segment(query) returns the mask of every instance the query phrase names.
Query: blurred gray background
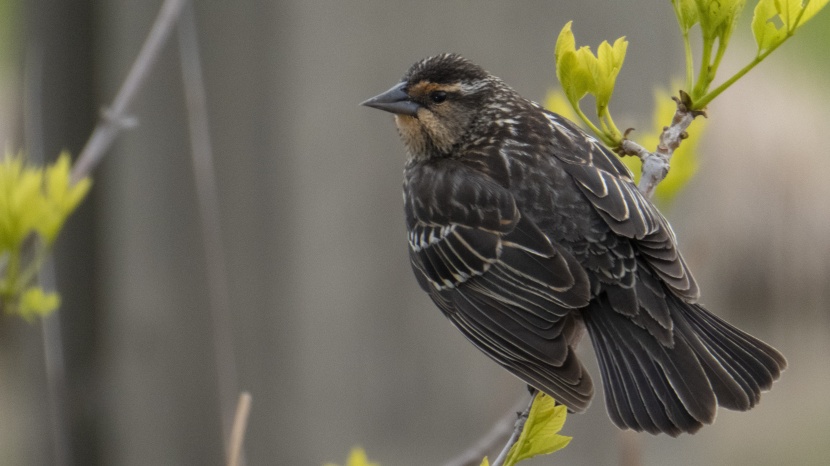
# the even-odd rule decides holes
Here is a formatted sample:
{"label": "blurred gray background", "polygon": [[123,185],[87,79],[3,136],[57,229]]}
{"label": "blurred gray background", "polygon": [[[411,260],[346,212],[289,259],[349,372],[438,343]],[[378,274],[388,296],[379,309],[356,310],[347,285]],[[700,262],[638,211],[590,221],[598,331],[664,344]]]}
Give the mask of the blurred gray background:
{"label": "blurred gray background", "polygon": [[[404,152],[390,117],[357,104],[393,85],[413,61],[443,51],[459,52],[498,75],[527,97],[539,101],[556,85],[552,50],[560,28],[572,19],[578,44],[597,45],[624,35],[631,41],[612,105],[618,126],[647,128],[654,89],[683,74],[682,44],[669,1],[609,1],[444,2],[203,0],[195,8],[220,198],[222,242],[227,261],[237,382],[254,397],[246,444],[248,465],[342,465],[352,445],[362,445],[382,466],[441,464],[473,443],[526,392],[523,385],[468,344],[419,290],[408,266],[400,193]],[[94,176],[94,189],[60,238],[54,265],[64,307],[50,319],[61,331],[65,376],[56,410],[50,410],[42,326],[3,315],[0,326],[0,465],[219,465],[224,463],[214,342],[178,51],[174,34],[130,110],[140,124],[122,135]],[[698,176],[666,212],[703,291],[703,302],[720,315],[778,347],[789,358],[790,368],[757,408],[747,413],[721,412],[715,425],[679,439],[636,435],[644,465],[826,465],[830,460],[830,399],[825,395],[830,379],[830,184],[828,58],[830,15],[826,11],[711,106]],[[77,155],[94,127],[100,108],[110,103],[153,22],[161,0],[2,0],[3,41],[0,80],[0,134],[5,145],[53,157],[64,147]],[[580,465],[619,464],[621,436],[608,419],[601,393],[587,414],[570,416],[562,433],[575,437],[568,448],[535,464]],[[755,55],[746,13],[727,59],[723,77]],[[589,344],[580,348],[598,380]],[[62,433],[67,443],[55,450],[52,432]]]}

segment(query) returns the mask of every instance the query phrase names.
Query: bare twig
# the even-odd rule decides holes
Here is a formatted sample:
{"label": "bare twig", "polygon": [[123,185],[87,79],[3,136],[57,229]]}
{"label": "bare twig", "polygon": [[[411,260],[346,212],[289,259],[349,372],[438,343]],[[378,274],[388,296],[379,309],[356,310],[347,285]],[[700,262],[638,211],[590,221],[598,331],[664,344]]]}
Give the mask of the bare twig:
{"label": "bare twig", "polygon": [[[523,396],[507,414],[494,424],[490,431],[468,449],[448,462],[443,466],[479,466],[483,458],[492,452],[500,445],[506,442],[505,446],[496,461],[504,455],[517,440],[529,412],[530,406]],[[530,401],[532,405],[533,396]],[[494,461],[493,466],[497,465]]]}
{"label": "bare twig", "polygon": [[[183,84],[185,93],[198,207],[200,216],[209,293],[209,307],[211,315],[217,379],[222,424],[223,438],[230,439],[234,399],[239,390],[233,343],[233,334],[225,250],[223,246],[219,206],[219,196],[213,162],[213,155],[209,127],[205,88],[203,83],[197,33],[192,5],[188,5],[181,15],[178,32],[178,38]],[[237,452],[236,456],[244,464],[244,459]],[[226,445],[226,455],[230,450],[230,445]]]}
{"label": "bare twig", "polygon": [[165,0],[145,41],[125,80],[122,84],[111,106],[102,112],[101,119],[80,154],[73,168],[72,179],[74,183],[89,175],[98,164],[107,152],[117,134],[123,129],[130,126],[132,121],[126,114],[127,109],[158,57],[160,50],[167,40],[180,15],[181,11],[187,0]]}
{"label": "bare twig", "polygon": [[[66,366],[64,358],[62,333],[58,313],[53,313],[41,320],[46,378],[49,402],[48,406],[50,415],[54,453],[53,464],[57,466],[70,465],[72,453],[67,430],[67,407]],[[40,282],[49,289],[55,289],[55,274],[53,261],[49,260],[41,269],[39,275]]]}
{"label": "bare twig", "polygon": [[620,466],[642,466],[642,449],[641,438],[638,433],[630,430],[623,430],[618,433],[619,463]]}
{"label": "bare twig", "polygon": [[243,464],[242,457],[242,447],[244,443],[244,439],[251,407],[251,395],[247,392],[242,392],[239,397],[229,441],[229,449],[227,466],[239,466]]}
{"label": "bare twig", "polygon": [[698,116],[706,116],[705,111],[689,110],[690,97],[684,91],[680,91],[680,97],[673,97],[677,105],[677,110],[672,120],[671,125],[663,128],[656,151],[651,152],[635,142],[627,138],[628,131],[620,146],[623,154],[640,157],[642,164],[642,174],[638,188],[645,197],[651,198],[658,184],[667,176],[670,166],[670,159],[682,140],[688,137],[686,130],[693,120]]}
{"label": "bare twig", "polygon": [[518,440],[523,430],[531,409],[533,403],[535,399],[535,393],[531,398],[525,409],[519,414],[517,419],[514,424],[514,428],[512,433],[499,455],[492,464],[492,466],[502,466],[504,463],[511,448]]}
{"label": "bare twig", "polygon": [[[69,464],[73,454],[67,426],[67,390],[66,369],[60,320],[60,316],[55,312],[41,320],[41,326],[45,374],[47,389],[51,437],[53,449],[52,465],[65,466]],[[30,160],[40,165],[45,165],[43,115],[43,101],[42,48],[38,42],[27,44],[24,68],[24,115],[23,132]],[[55,289],[55,275],[54,264],[50,257],[38,271],[38,281],[50,289]],[[31,242],[34,238],[30,237],[27,241]]]}

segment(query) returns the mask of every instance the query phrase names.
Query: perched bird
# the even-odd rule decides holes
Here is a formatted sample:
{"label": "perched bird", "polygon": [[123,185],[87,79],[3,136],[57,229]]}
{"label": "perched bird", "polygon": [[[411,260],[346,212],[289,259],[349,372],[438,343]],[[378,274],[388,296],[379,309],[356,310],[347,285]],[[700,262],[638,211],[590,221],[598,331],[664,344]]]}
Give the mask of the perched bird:
{"label": "perched bird", "polygon": [[736,328],[698,305],[699,289],[677,247],[676,238],[668,222],[634,186],[631,173],[611,151],[569,121],[524,98],[498,78],[457,54],[442,54],[415,63],[394,87],[362,104],[391,112],[408,153],[403,188],[410,261],[419,284],[452,323],[480,350],[529,385],[548,394],[576,413],[586,410],[594,394],[593,382],[573,350],[586,328],[599,361],[609,417],[620,428],[673,435],[692,433],[715,420],[717,406],[742,411],[752,408],[786,366],[786,359],[774,348]]}

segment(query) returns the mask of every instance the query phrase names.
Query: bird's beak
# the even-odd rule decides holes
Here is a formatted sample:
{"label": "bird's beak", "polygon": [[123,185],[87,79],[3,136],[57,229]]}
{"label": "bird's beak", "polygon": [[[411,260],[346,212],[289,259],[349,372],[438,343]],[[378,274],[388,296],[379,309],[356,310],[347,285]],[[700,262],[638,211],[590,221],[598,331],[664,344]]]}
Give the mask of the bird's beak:
{"label": "bird's beak", "polygon": [[409,95],[405,92],[406,82],[401,82],[385,92],[361,103],[362,105],[382,110],[396,114],[414,116],[417,114],[417,110],[422,106],[410,99]]}

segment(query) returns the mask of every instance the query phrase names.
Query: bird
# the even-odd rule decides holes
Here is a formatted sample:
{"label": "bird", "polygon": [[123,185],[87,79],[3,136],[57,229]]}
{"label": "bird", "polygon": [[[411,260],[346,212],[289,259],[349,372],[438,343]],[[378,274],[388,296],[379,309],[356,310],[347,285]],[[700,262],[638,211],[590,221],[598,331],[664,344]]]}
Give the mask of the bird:
{"label": "bird", "polygon": [[409,259],[419,285],[456,328],[483,353],[534,389],[546,393],[575,413],[586,411],[594,395],[593,381],[574,349],[587,332],[597,357],[608,416],[619,428],[654,434],[694,433],[715,420],[718,407],[744,412],[755,406],[787,366],[786,358],[776,349],[726,322],[699,304],[699,288],[678,248],[675,232],[653,203],[638,191],[630,171],[612,151],[570,121],[521,96],[500,79],[458,54],[444,53],[414,63],[395,86],[361,104],[391,113],[406,150],[403,195]]}

